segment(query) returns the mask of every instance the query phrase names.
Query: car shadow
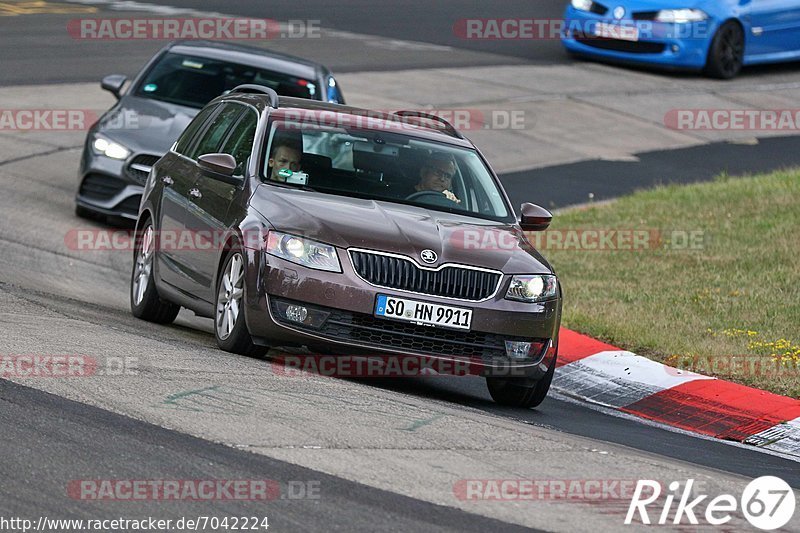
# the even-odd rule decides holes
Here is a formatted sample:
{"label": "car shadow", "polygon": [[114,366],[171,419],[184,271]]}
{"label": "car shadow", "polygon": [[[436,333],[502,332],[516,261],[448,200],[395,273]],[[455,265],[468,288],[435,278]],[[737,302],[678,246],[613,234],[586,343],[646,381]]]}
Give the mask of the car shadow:
{"label": "car shadow", "polygon": [[[417,374],[399,377],[359,377],[335,375],[331,376],[314,370],[316,365],[299,365],[305,373],[338,379],[396,393],[405,394],[423,399],[440,401],[474,408],[489,413],[515,418],[535,416],[536,410],[531,409],[508,407],[499,405],[492,400],[487,389],[484,378],[474,375],[444,375],[440,374],[422,375]],[[318,356],[301,348],[274,348],[264,360],[269,364],[281,364],[281,358],[287,356]]]}
{"label": "car shadow", "polygon": [[[575,56],[567,54],[568,59],[572,64],[583,63],[595,63],[627,70],[666,77],[689,80],[711,80],[723,83],[732,80],[715,80],[706,76],[700,71],[653,65],[646,65],[602,58]],[[800,70],[800,61],[745,66],[734,80],[738,80],[770,75],[776,75],[794,73]]]}

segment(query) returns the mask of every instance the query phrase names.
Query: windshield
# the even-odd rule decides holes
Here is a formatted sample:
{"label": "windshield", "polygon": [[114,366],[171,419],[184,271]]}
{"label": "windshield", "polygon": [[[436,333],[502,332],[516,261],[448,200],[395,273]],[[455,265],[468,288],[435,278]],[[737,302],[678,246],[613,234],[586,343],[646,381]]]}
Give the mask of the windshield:
{"label": "windshield", "polygon": [[214,98],[242,84],[258,84],[274,89],[279,95],[312,99],[318,98],[318,91],[315,83],[310,80],[239,64],[212,59],[168,52],[152,67],[136,89],[135,96],[154,99],[196,108],[201,108]]}
{"label": "windshield", "polygon": [[270,128],[269,144],[264,155],[263,179],[290,186],[307,187],[321,192],[423,206],[428,208],[509,222],[511,213],[495,180],[476,151],[415,138],[397,132],[327,126],[273,119]]}

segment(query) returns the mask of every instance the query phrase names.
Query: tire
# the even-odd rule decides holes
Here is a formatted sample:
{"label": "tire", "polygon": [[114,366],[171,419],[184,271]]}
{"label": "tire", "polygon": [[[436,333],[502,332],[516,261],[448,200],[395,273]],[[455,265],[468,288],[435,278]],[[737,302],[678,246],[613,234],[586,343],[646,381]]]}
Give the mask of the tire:
{"label": "tire", "polygon": [[532,385],[522,384],[525,382],[518,378],[504,378],[486,377],[487,387],[492,398],[498,404],[511,407],[532,408],[539,406],[546,397],[551,385],[556,365],[555,358],[544,377]]}
{"label": "tire", "polygon": [[247,328],[245,317],[244,294],[244,276],[245,272],[244,259],[240,250],[233,249],[226,256],[217,281],[215,302],[214,323],[214,331],[218,346],[223,350],[234,353],[254,357],[262,357],[268,351],[267,347],[255,345]]}
{"label": "tire", "polygon": [[160,324],[169,324],[174,321],[180,310],[180,306],[167,301],[160,298],[154,280],[153,268],[155,251],[155,234],[152,224],[149,220],[142,226],[142,231],[136,233],[134,259],[132,270],[130,288],[130,299],[131,311],[134,316],[143,320]]}
{"label": "tire", "polygon": [[735,21],[728,21],[721,26],[715,34],[709,49],[706,65],[704,70],[705,74],[711,77],[721,79],[730,79],[736,76],[741,70],[743,63],[745,44],[745,38],[743,28]]}

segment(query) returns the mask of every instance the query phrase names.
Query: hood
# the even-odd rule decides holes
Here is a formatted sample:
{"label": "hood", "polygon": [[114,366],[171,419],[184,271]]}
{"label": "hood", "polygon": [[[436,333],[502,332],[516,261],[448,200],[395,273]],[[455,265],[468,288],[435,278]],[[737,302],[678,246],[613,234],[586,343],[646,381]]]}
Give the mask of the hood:
{"label": "hood", "polygon": [[154,100],[125,95],[120,102],[103,116],[95,127],[95,131],[124,146],[136,154],[142,152],[161,155],[167,152],[188,124],[200,110],[193,108]]}
{"label": "hood", "polygon": [[396,203],[347,197],[261,184],[252,196],[251,205],[277,230],[304,236],[342,248],[362,248],[409,256],[421,265],[420,253],[427,248],[436,252],[438,259],[431,267],[446,263],[456,263],[499,270],[507,274],[548,273],[553,270],[543,257],[531,246],[518,226]]}
{"label": "hood", "polygon": [[598,2],[606,6],[609,10],[609,16],[615,7],[620,6],[626,8],[626,18],[632,11],[655,11],[663,9],[696,8],[705,3],[705,0],[598,0]]}
{"label": "hood", "polygon": [[596,0],[608,8],[607,18],[613,18],[613,10],[617,7],[622,7],[626,10],[623,19],[631,19],[632,13],[657,11],[664,9],[700,9],[704,11],[713,19],[724,19],[735,16],[742,11],[743,6],[748,4],[740,4],[739,0]]}

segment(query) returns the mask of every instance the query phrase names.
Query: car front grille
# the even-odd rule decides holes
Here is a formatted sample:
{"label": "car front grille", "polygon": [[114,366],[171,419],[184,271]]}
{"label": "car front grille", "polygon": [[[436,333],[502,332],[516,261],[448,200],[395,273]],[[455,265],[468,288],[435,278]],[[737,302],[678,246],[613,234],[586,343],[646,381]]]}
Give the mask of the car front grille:
{"label": "car front grille", "polygon": [[128,165],[127,170],[128,175],[140,183],[145,184],[152,166],[160,159],[160,156],[148,154],[141,154],[134,157]]}
{"label": "car front grille", "polygon": [[79,194],[88,198],[96,200],[107,200],[113,197],[125,188],[125,184],[123,181],[113,177],[100,174],[88,174],[81,184]]}
{"label": "car front grille", "polygon": [[633,20],[638,20],[653,21],[657,18],[659,11],[644,11],[640,12],[635,12],[631,15]]}
{"label": "car front grille", "polygon": [[582,33],[576,32],[573,37],[582,44],[596,48],[613,51],[640,54],[656,54],[663,53],[666,47],[665,43],[649,41],[630,41],[606,38],[602,38]]}
{"label": "car front grille", "polygon": [[366,281],[377,286],[436,296],[473,301],[485,300],[495,293],[502,277],[500,273],[455,266],[446,266],[438,270],[422,269],[409,259],[377,253],[351,250],[350,254],[353,266],[357,274]]}
{"label": "car front grille", "polygon": [[[277,298],[270,296],[272,315],[280,323],[334,340],[344,342],[352,342],[368,346],[379,352],[382,347],[425,355],[460,357],[474,359],[488,360],[506,357],[505,341],[533,342],[537,344],[530,352],[541,354],[548,342],[544,339],[533,339],[524,337],[502,336],[497,334],[474,331],[463,331],[425,326],[385,319],[376,318],[371,315],[317,306],[312,307],[331,313],[321,328],[315,328],[287,320],[280,311]],[[280,301],[306,306],[307,304],[285,300]]]}

